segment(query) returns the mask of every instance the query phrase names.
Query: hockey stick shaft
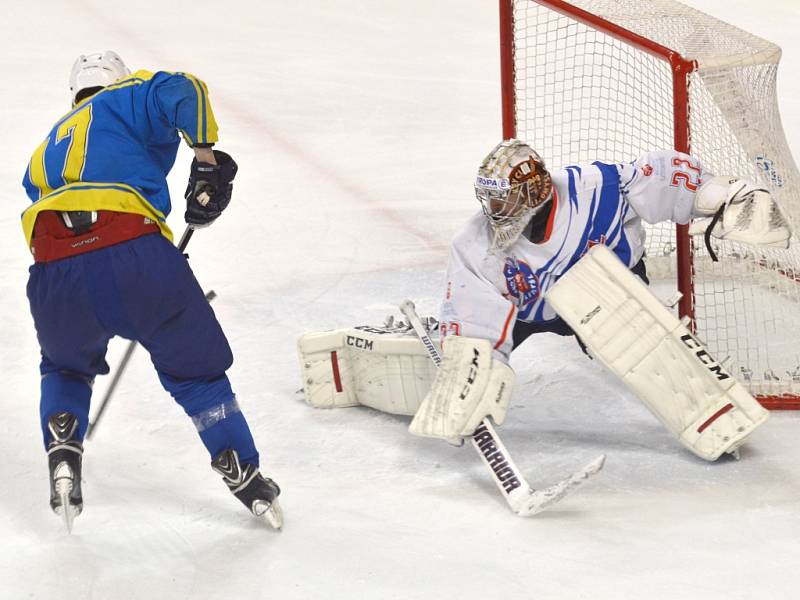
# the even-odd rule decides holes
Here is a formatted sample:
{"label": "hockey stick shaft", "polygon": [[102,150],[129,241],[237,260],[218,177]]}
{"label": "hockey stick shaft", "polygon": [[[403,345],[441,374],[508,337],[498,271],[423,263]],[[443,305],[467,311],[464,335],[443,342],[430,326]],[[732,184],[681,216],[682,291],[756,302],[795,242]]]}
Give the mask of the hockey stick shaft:
{"label": "hockey stick shaft", "polygon": [[99,405],[93,421],[89,422],[87,429],[86,438],[91,439],[97,425],[100,421],[114,392],[117,385],[128,364],[137,344],[135,341],[130,341],[128,345],[117,369]]}
{"label": "hockey stick shaft", "polygon": [[[131,340],[128,345],[117,369],[103,397],[99,403],[98,408],[93,421],[90,421],[87,428],[86,437],[91,439],[99,422],[101,419],[116,388],[120,379],[126,368],[137,345],[137,341]],[[194,232],[193,226],[187,226],[182,235],[177,247],[180,253],[184,252]],[[217,295],[212,289],[205,296],[209,302]]]}
{"label": "hockey stick shaft", "polygon": [[[530,486],[511,458],[508,452],[491,423],[487,419],[483,419],[471,437],[472,444],[490,471],[495,483],[512,510],[516,512],[518,508],[512,497],[512,493],[516,490],[521,489],[526,493],[530,490]],[[422,342],[431,359],[437,367],[441,366],[442,359],[421,322],[413,304],[409,299],[400,304],[400,309]]]}

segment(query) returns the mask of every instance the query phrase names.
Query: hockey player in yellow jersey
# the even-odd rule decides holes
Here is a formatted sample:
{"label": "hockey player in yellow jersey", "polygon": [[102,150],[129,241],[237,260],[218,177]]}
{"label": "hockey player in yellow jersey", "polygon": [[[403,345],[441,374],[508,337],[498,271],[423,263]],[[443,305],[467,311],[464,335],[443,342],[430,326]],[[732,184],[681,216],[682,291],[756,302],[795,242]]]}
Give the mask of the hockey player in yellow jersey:
{"label": "hockey player in yellow jersey", "polygon": [[185,219],[190,228],[210,225],[229,204],[237,165],[228,154],[211,148],[218,141],[218,130],[205,82],[187,73],[137,71],[131,74],[118,54],[110,51],[78,57],[69,78],[73,108],[56,122],[32,156],[22,181],[32,204],[22,215],[22,228],[34,258],[27,290],[41,351],[41,425],[50,468],[51,508],[64,515],[68,529],[83,507],[80,472],[94,377],[110,372],[105,357],[108,341],[116,335],[139,342],[147,349],[163,385],[193,421],[217,471],[234,494],[250,511],[277,529],[282,525],[277,484],[259,473],[259,454],[226,374],[234,359],[228,342],[184,256],[174,247],[166,218],[172,208],[166,178],[175,160],[181,137],[194,151],[187,189]]}

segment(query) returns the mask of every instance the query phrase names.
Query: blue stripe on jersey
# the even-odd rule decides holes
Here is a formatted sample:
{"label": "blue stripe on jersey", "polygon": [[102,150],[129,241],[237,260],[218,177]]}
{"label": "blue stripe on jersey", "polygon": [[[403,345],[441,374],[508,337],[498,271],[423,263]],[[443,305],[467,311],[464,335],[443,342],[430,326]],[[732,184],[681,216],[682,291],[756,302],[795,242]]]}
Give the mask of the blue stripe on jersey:
{"label": "blue stripe on jersey", "polygon": [[[561,245],[558,250],[536,273],[540,281],[542,289],[547,289],[549,285],[549,280],[556,271],[561,272],[560,265],[552,268],[554,261],[561,263],[567,262],[569,266],[574,260],[570,257],[565,257],[562,253],[567,240],[569,236],[563,236]],[[580,167],[573,165],[565,168],[568,177],[567,181],[569,208],[568,217],[567,230],[571,229],[574,216],[578,211],[579,204],[576,181],[576,175],[579,179],[583,175]],[[534,320],[542,320],[545,303],[542,297],[518,312],[518,319],[527,320],[534,307],[537,307]]]}
{"label": "blue stripe on jersey", "polygon": [[570,203],[576,208],[578,207],[577,192],[575,180],[576,175],[580,178],[582,174],[579,166],[569,166],[565,168],[568,175],[568,187]]}
{"label": "blue stripe on jersey", "polygon": [[[597,162],[593,163],[603,174],[603,185],[601,193],[601,204],[610,206],[616,204],[614,211],[617,218],[616,226],[608,235],[607,245],[614,251],[623,263],[630,267],[631,253],[631,248],[625,235],[623,227],[623,218],[627,208],[627,202],[621,192],[620,181],[620,172],[616,165]],[[607,232],[611,223],[605,226]]]}
{"label": "blue stripe on jersey", "polygon": [[592,235],[589,239],[597,241],[604,235],[608,234],[615,219],[620,216],[620,206],[623,202],[620,191],[620,178],[618,168],[614,165],[596,162],[592,164],[599,169],[602,175],[603,181],[600,194],[599,210],[597,216],[593,221]]}
{"label": "blue stripe on jersey", "polygon": [[632,250],[626,236],[624,228],[624,213],[627,212],[627,203],[623,197],[622,210],[619,219],[614,229],[609,236],[607,245],[614,251],[623,263],[630,267],[630,262],[632,254]]}
{"label": "blue stripe on jersey", "polygon": [[[621,188],[624,189],[628,187],[633,181],[637,176],[639,172],[639,170],[634,168],[633,172],[629,180],[622,185]],[[620,164],[620,168],[624,168],[624,164]],[[633,165],[635,163],[629,163]]]}
{"label": "blue stripe on jersey", "polygon": [[[568,217],[567,230],[571,228],[574,216],[577,212],[578,208],[578,198],[576,182],[576,176],[581,177],[581,169],[577,166],[569,166],[565,168],[568,176],[568,201],[571,206],[567,213]],[[561,257],[560,262],[563,262],[562,252],[568,238],[564,236],[560,247],[553,255],[536,273],[545,289],[548,285],[548,280],[552,275],[552,271],[558,270],[556,268],[550,269],[554,262]],[[565,206],[564,209],[569,208]]]}
{"label": "blue stripe on jersey", "polygon": [[613,250],[624,264],[629,267],[632,267],[631,263],[632,251],[629,243],[623,231],[622,235],[619,242],[614,246]]}
{"label": "blue stripe on jersey", "polygon": [[599,197],[598,199],[597,188],[593,191],[592,199],[589,209],[589,216],[586,227],[577,246],[569,262],[570,266],[579,260],[588,249],[589,241],[598,242],[611,234],[611,229],[615,222],[621,221],[623,200],[620,190],[620,182],[619,173],[615,165],[596,162],[592,164],[600,171],[602,178]]}
{"label": "blue stripe on jersey", "polygon": [[[568,268],[581,258],[588,248],[588,243],[590,239],[600,239],[597,237],[592,237],[597,228],[598,200],[596,187],[592,193],[591,203],[589,207],[589,216],[586,221],[586,225],[584,230],[572,256],[570,258],[568,264]],[[603,198],[601,192],[601,199]]]}

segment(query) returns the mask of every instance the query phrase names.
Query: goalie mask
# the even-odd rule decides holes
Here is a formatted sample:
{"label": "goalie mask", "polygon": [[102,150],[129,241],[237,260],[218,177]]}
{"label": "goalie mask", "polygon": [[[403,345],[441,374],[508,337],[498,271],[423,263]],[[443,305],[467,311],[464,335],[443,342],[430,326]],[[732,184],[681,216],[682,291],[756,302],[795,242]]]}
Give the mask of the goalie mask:
{"label": "goalie mask", "polygon": [[489,221],[494,234],[493,248],[505,249],[515,242],[533,215],[543,209],[552,198],[552,180],[543,160],[530,146],[516,139],[507,139],[496,146],[483,161],[479,168],[475,183],[475,193]]}

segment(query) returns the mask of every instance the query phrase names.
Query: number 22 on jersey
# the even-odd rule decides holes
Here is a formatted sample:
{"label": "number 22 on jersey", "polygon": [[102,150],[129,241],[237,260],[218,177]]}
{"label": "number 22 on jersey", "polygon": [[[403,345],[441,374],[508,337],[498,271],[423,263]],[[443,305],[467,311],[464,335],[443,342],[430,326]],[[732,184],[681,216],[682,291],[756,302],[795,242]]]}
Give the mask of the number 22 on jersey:
{"label": "number 22 on jersey", "polygon": [[45,154],[48,149],[65,142],[65,138],[69,138],[63,166],[60,173],[63,183],[59,182],[56,187],[81,180],[86,156],[86,148],[89,131],[92,121],[92,106],[90,102],[83,108],[74,113],[63,121],[56,130],[54,144],[51,135],[37,148],[31,159],[29,170],[30,180],[40,193],[40,198],[50,193],[54,188],[49,185],[45,165]]}
{"label": "number 22 on jersey", "polygon": [[[679,168],[673,171],[671,179],[671,185],[677,187],[682,186],[690,191],[695,192],[701,183],[700,178],[701,169],[686,159],[675,156],[672,160],[672,166]],[[681,170],[681,167],[685,167],[685,170]]]}

